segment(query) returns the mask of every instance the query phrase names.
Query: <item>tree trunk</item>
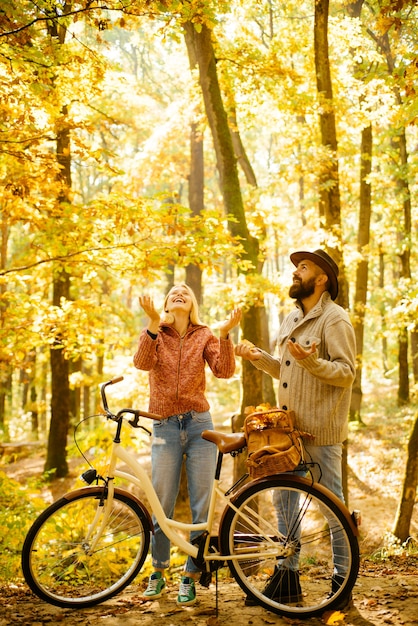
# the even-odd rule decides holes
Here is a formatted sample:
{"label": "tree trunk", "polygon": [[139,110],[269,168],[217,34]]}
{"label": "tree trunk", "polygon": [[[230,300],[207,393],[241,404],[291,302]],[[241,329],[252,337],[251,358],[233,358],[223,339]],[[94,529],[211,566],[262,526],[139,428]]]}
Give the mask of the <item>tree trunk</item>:
{"label": "tree trunk", "polygon": [[0,434],[3,435],[6,440],[9,438],[9,427],[6,418],[6,402],[9,397],[11,405],[12,391],[12,377],[9,365],[5,365],[1,373],[0,388]]}
{"label": "tree trunk", "polygon": [[234,151],[237,161],[241,168],[245,176],[247,182],[254,187],[257,187],[257,182],[255,174],[247,154],[240,135],[236,115],[236,109],[234,107],[229,109],[228,117]]}
{"label": "tree trunk", "polygon": [[326,157],[321,166],[321,170],[319,175],[320,215],[325,230],[333,244],[324,246],[329,249],[338,265],[340,270],[338,303],[345,308],[348,309],[348,289],[345,272],[342,247],[341,207],[339,184],[339,177],[337,153],[338,149],[329,56],[328,37],[328,22],[329,0],[316,0],[315,5],[314,36],[315,64],[320,113],[319,118],[322,145],[326,150]]}
{"label": "tree trunk", "polygon": [[[190,149],[191,153],[189,183],[189,206],[193,215],[200,215],[204,207],[204,161],[203,136],[199,129],[198,124],[194,122],[191,124],[190,141]],[[200,305],[202,301],[202,271],[198,265],[190,264],[186,269],[186,282],[193,290]]]}
{"label": "tree trunk", "polygon": [[27,353],[25,372],[25,378],[23,382],[22,397],[22,407],[25,412],[29,412],[31,416],[31,437],[37,441],[39,438],[39,422],[37,402],[36,380],[37,356],[36,350],[32,350]]}
{"label": "tree trunk", "polygon": [[405,474],[401,499],[397,510],[394,527],[393,534],[403,542],[407,540],[410,535],[410,527],[413,511],[416,501],[416,497],[418,481],[418,412],[417,414],[408,445],[408,454]]}
{"label": "tree trunk", "polygon": [[409,378],[408,355],[408,333],[406,327],[399,330],[398,339],[398,367],[399,371],[398,380],[398,391],[397,398],[399,406],[403,406],[409,403]]}
{"label": "tree trunk", "polygon": [[30,390],[31,417],[31,430],[32,436],[35,440],[39,440],[39,432],[40,428],[38,408],[37,395],[36,387],[35,382],[32,382]]}
{"label": "tree trunk", "polygon": [[356,337],[357,361],[356,377],[354,382],[350,410],[350,420],[362,421],[360,416],[362,396],[362,370],[364,338],[364,323],[368,285],[368,259],[365,252],[370,242],[371,196],[371,187],[367,179],[371,172],[372,156],[372,128],[370,124],[362,132],[360,178],[360,208],[358,232],[357,247],[360,256],[360,260],[357,265],[356,280],[356,289],[354,303],[354,319],[353,323]]}
{"label": "tree trunk", "polygon": [[86,380],[91,380],[92,374],[92,369],[91,365],[87,365],[83,362],[83,376],[84,380],[82,390],[82,395],[83,417],[85,418],[90,415],[92,411],[90,407],[91,395],[91,388],[90,383],[87,383]]}
{"label": "tree trunk", "polygon": [[[55,342],[50,351],[51,379],[51,418],[45,467],[45,471],[53,471],[56,478],[67,476],[68,471],[66,445],[70,414],[69,362],[65,359],[61,336],[57,336]],[[69,201],[69,191],[71,187],[71,170],[70,131],[65,122],[68,111],[65,105],[62,110],[63,118],[57,133],[57,160],[60,166],[60,173],[58,177],[59,190],[57,200],[59,204]],[[64,268],[57,265],[54,269],[53,282],[53,306],[61,307],[62,300],[70,300],[70,277]]]}
{"label": "tree trunk", "polygon": [[[401,276],[407,282],[411,280],[411,269],[410,264],[412,228],[411,203],[409,183],[402,173],[408,170],[408,157],[406,135],[404,128],[398,138],[398,146],[400,166],[397,181],[399,191],[399,195],[402,200],[404,220],[403,229],[400,236],[402,242],[400,258],[401,266]],[[407,327],[400,330],[399,343],[399,375],[398,404],[401,406],[408,403],[410,399],[408,350],[409,340]]]}
{"label": "tree trunk", "polygon": [[[7,435],[6,410],[5,412],[6,402],[6,397],[10,392],[7,382],[9,378],[10,367],[5,358],[1,358],[2,361],[0,371],[0,435]],[[9,220],[3,206],[0,215],[1,222],[0,226],[1,230],[0,253],[0,267],[3,271],[6,268],[7,260],[8,240],[9,234]],[[5,324],[6,314],[6,309],[2,299],[0,299],[0,324],[2,328]],[[0,296],[3,296],[7,289],[7,285],[2,282],[0,284]]]}
{"label": "tree trunk", "polygon": [[[205,109],[212,135],[225,211],[228,217],[228,228],[233,236],[240,238],[244,248],[244,258],[252,263],[251,273],[261,272],[262,267],[258,259],[259,247],[258,241],[250,235],[247,224],[238,174],[237,161],[234,149],[226,111],[224,106],[217,74],[216,61],[212,41],[212,33],[205,24],[198,33],[193,24],[188,22],[184,26],[185,39],[190,59],[194,59],[199,69],[199,82],[201,87]],[[262,373],[257,371],[250,363],[243,362],[243,377],[242,381],[243,395],[240,415],[232,428],[240,430],[243,420],[243,408],[248,405],[254,405],[261,401],[263,392]],[[244,337],[257,345],[263,345],[263,335],[261,331],[260,314],[261,306],[251,305],[243,314],[242,327]],[[242,461],[238,460],[235,466],[235,473],[241,474]]]}
{"label": "tree trunk", "polygon": [[[399,197],[402,203],[404,222],[399,232],[400,262],[400,276],[408,283],[411,279],[411,270],[410,265],[412,230],[411,195],[408,179],[409,164],[405,128],[401,128],[398,134],[393,137],[392,146],[398,154],[398,165],[395,179]],[[399,329],[399,340],[398,361],[399,371],[398,404],[401,406],[409,402],[409,392],[408,331],[405,327]],[[385,56],[389,74],[393,77],[395,69],[395,61],[393,57],[388,33],[386,32],[381,36],[375,36],[378,45]],[[393,83],[393,92],[399,106],[402,106],[402,97],[396,79]]]}
{"label": "tree trunk", "polygon": [[[66,449],[70,410],[69,363],[65,358],[60,338],[58,336],[50,352],[51,380],[51,418],[45,467],[45,472],[52,472],[54,478],[65,477],[68,473],[67,454]],[[62,272],[54,279],[53,288],[53,306],[59,306],[62,298],[67,298],[69,290],[69,277],[67,273]]]}
{"label": "tree trunk", "polygon": [[[412,362],[414,379],[414,383],[418,386],[418,330],[411,331],[411,346]],[[416,326],[417,328],[417,323]]]}
{"label": "tree trunk", "polygon": [[[242,429],[245,417],[245,409],[249,406],[255,406],[264,401],[263,394],[263,372],[257,369],[248,361],[242,359],[242,393],[240,413],[234,417],[232,425],[232,430],[237,433]],[[244,338],[256,344],[259,337],[259,313],[256,307],[251,307],[242,320],[242,333]],[[234,481],[237,481],[246,471],[245,461],[247,456],[245,451],[234,458]]]}
{"label": "tree trunk", "polygon": [[[373,138],[372,125],[370,124],[362,130],[361,141],[360,186],[360,198],[357,249],[360,260],[357,265],[356,272],[356,289],[354,299],[354,318],[353,323],[356,339],[356,350],[357,364],[355,380],[353,386],[350,410],[350,420],[361,422],[362,384],[364,337],[364,323],[367,299],[369,265],[367,255],[367,251],[370,241],[371,199],[371,186],[367,179],[371,173],[372,165],[372,156]],[[357,0],[347,5],[347,11],[351,18],[359,18],[365,0]]]}
{"label": "tree trunk", "polygon": [[245,250],[245,256],[256,269],[258,260],[258,241],[250,235],[247,225],[238,174],[236,158],[234,152],[227,116],[223,103],[217,75],[216,60],[211,39],[211,31],[204,24],[198,33],[191,22],[187,22],[184,26],[185,39],[188,50],[192,47],[192,52],[189,51],[189,58],[195,58],[199,69],[199,80],[203,96],[206,113],[211,131],[215,151],[221,191],[223,198],[226,214],[236,219],[228,220],[228,226],[232,235],[242,239]]}
{"label": "tree trunk", "polygon": [[[382,368],[385,375],[388,371],[388,344],[386,334],[386,316],[384,302],[380,306],[381,328],[381,334],[382,338],[381,342],[382,352]],[[383,292],[385,285],[385,258],[383,250],[381,244],[379,247],[379,289]]]}
{"label": "tree trunk", "polygon": [[[341,206],[339,185],[338,154],[338,149],[329,56],[328,37],[328,24],[329,0],[315,0],[314,39],[315,65],[320,115],[319,115],[321,139],[322,145],[326,150],[326,158],[322,164],[319,176],[319,214],[325,230],[333,243],[329,246],[325,243],[339,267],[339,286],[338,303],[344,308],[348,309],[348,286],[345,276],[345,269],[342,249]],[[347,442],[344,442],[342,469],[342,476],[343,490],[346,502],[348,505],[347,452]]]}

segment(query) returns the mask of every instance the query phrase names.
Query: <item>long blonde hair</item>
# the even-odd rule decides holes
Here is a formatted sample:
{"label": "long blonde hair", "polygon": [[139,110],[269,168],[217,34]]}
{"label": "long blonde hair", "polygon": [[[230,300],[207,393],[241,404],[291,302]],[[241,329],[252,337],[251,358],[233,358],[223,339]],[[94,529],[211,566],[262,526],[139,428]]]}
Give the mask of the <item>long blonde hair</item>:
{"label": "long blonde hair", "polygon": [[174,287],[180,287],[186,289],[191,299],[192,305],[189,317],[190,321],[193,325],[204,325],[199,316],[199,306],[195,295],[193,291],[187,284],[183,283],[179,283],[171,287],[165,298],[163,307],[164,311],[162,321],[171,325],[174,321],[174,316],[166,311],[166,307],[169,295]]}

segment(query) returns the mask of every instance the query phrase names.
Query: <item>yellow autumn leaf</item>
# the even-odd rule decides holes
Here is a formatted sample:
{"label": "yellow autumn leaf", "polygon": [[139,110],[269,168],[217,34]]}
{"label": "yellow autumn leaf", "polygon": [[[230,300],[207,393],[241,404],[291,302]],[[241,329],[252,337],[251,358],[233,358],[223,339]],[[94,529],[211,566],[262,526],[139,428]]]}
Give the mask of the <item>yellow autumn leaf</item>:
{"label": "yellow autumn leaf", "polygon": [[335,624],[344,620],[345,616],[345,614],[339,611],[328,611],[323,614],[322,619],[323,623],[327,625],[330,625]]}

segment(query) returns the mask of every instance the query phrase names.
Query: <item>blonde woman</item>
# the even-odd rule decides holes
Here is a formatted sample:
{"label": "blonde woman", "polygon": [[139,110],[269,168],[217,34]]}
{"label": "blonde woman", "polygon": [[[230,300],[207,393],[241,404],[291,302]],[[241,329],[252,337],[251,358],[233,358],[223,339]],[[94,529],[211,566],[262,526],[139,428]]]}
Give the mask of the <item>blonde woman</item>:
{"label": "blonde woman", "polygon": [[[228,333],[241,321],[241,311],[237,308],[219,327],[219,339],[200,321],[197,301],[191,288],[185,284],[179,284],[170,289],[164,301],[164,314],[161,318],[150,296],[141,296],[138,301],[150,320],[139,338],[138,348],[133,359],[136,368],[149,371],[150,395],[149,411],[161,415],[163,419],[153,423],[153,438],[151,455],[153,484],[167,516],[172,518],[180,484],[183,457],[185,463],[191,512],[193,524],[206,522],[211,488],[216,462],[216,449],[213,444],[202,439],[201,434],[204,430],[213,428],[208,402],[205,396],[205,368],[206,362],[217,378],[230,378],[235,370],[234,347]],[[166,589],[165,570],[170,565],[170,543],[154,518],[155,530],[152,540],[152,560],[154,571],[149,580],[144,596],[150,600],[160,598]],[[196,602],[195,580],[200,572],[189,556],[186,563],[177,598],[178,606],[189,606]]]}

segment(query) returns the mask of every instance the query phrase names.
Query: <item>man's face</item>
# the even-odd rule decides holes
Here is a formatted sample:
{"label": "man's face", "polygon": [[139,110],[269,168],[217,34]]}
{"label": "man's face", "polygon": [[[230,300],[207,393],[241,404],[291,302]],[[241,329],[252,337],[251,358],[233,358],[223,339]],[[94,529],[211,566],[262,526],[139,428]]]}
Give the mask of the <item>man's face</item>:
{"label": "man's face", "polygon": [[312,295],[315,290],[316,280],[319,275],[324,272],[315,264],[307,260],[301,260],[293,274],[293,282],[289,289],[289,296],[295,299],[302,300]]}

